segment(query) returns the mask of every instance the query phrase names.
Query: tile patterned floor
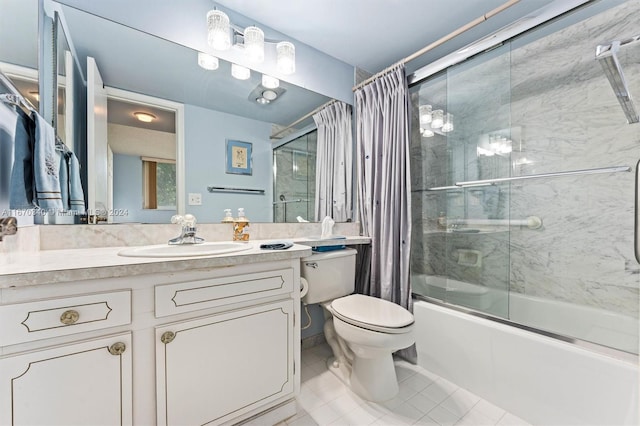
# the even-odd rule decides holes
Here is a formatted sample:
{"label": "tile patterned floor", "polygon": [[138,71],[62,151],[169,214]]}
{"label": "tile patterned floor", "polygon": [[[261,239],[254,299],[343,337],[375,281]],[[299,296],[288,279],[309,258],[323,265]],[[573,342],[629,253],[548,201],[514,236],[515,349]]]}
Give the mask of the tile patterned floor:
{"label": "tile patterned floor", "polygon": [[325,361],[332,353],[328,345],[324,344],[302,351],[301,392],[297,399],[298,411],[296,415],[277,426],[337,425],[335,426],[362,425],[388,426],[403,425],[470,425],[529,426],[527,422],[484,400],[464,389],[419,367],[402,360],[396,360],[396,369],[399,382],[400,392],[394,399],[378,404],[363,400],[348,389],[340,380],[327,370]]}

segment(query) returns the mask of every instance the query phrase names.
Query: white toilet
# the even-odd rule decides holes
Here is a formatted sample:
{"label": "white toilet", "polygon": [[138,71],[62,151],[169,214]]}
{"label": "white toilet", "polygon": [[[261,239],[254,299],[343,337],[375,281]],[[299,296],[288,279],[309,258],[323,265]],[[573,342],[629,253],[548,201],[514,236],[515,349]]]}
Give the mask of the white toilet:
{"label": "white toilet", "polygon": [[344,249],[313,254],[301,260],[301,274],[307,283],[308,289],[302,300],[307,304],[321,303],[325,310],[326,321],[324,327],[325,336],[335,355],[328,363],[329,369],[345,382],[356,393],[366,400],[379,402],[393,398],[399,391],[392,353],[412,345],[415,341],[413,330],[414,317],[409,311],[394,303],[374,297],[357,294],[352,294],[354,290],[356,249]]}

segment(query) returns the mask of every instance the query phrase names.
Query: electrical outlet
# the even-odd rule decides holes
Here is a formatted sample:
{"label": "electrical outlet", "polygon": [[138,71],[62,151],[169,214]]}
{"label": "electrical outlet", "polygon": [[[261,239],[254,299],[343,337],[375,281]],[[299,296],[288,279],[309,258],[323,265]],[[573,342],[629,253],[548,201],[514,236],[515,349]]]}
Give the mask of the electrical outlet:
{"label": "electrical outlet", "polygon": [[202,205],[202,197],[201,193],[189,193],[188,196],[188,205]]}

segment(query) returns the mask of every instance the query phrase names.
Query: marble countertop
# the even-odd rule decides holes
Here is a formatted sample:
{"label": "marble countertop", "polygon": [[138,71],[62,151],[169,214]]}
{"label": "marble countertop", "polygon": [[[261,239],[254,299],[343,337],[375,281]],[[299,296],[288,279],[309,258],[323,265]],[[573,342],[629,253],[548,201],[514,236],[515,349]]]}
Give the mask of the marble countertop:
{"label": "marble countertop", "polygon": [[167,273],[214,267],[221,267],[242,264],[286,260],[308,256],[312,253],[311,247],[344,244],[369,244],[369,237],[349,237],[340,240],[305,238],[288,239],[296,243],[287,250],[267,250],[259,248],[260,244],[273,240],[256,240],[248,242],[253,248],[244,251],[220,255],[181,257],[127,257],[118,255],[118,252],[128,247],[110,247],[37,251],[8,253],[0,257],[0,288],[20,287],[91,279],[110,278],[159,273]]}

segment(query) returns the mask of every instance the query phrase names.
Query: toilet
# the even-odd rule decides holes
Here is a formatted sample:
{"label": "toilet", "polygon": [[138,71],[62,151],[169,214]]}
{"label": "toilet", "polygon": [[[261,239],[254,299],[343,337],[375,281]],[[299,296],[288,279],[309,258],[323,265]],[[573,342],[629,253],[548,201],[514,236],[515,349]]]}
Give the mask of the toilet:
{"label": "toilet", "polygon": [[325,311],[324,335],[334,354],[328,361],[328,368],[353,390],[356,394],[369,401],[379,402],[391,399],[399,392],[398,384],[392,356],[393,352],[411,346],[415,341],[413,329],[414,318],[410,312],[397,304],[379,298],[358,294],[352,294],[354,290],[356,249],[342,249],[318,253],[301,259],[301,274],[306,293],[302,299],[303,303],[310,304],[320,303]]}

